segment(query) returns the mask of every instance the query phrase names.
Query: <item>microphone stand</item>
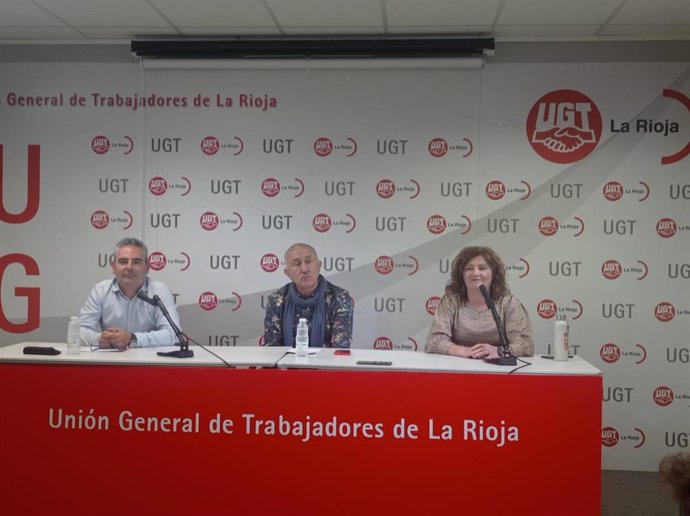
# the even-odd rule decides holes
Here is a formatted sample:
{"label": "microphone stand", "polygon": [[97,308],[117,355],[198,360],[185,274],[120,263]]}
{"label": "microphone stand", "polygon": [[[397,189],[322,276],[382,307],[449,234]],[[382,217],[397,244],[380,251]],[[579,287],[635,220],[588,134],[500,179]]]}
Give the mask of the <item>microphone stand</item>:
{"label": "microphone stand", "polygon": [[183,358],[189,358],[194,356],[193,350],[189,350],[188,340],[182,333],[178,326],[174,322],[170,316],[170,314],[158,295],[154,295],[152,298],[155,304],[161,311],[173,330],[178,340],[179,350],[168,352],[156,352],[160,356]]}
{"label": "microphone stand", "polygon": [[484,359],[485,362],[497,365],[506,365],[510,366],[517,365],[516,357],[513,355],[508,345],[507,339],[499,316],[498,315],[494,306],[492,306],[492,314],[498,330],[500,342],[497,352],[499,357],[495,358],[488,358]]}
{"label": "microphone stand", "polygon": [[499,336],[500,344],[497,350],[498,358],[485,358],[484,361],[491,364],[512,366],[517,365],[517,360],[510,349],[500,317],[498,314],[494,303],[489,296],[485,287],[481,284],[480,291],[485,299],[486,304],[490,308]]}

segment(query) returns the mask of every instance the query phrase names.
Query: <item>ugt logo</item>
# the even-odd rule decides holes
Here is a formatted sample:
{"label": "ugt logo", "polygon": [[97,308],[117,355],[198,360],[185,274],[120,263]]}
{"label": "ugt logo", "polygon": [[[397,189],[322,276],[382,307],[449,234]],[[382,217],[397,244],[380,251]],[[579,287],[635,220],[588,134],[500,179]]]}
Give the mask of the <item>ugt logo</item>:
{"label": "ugt logo", "polygon": [[40,201],[40,145],[28,145],[28,152],[26,203],[23,211],[16,213],[11,212],[5,207],[4,200],[4,164],[3,145],[0,143],[0,221],[11,224],[23,224],[33,219],[38,212]]}
{"label": "ugt logo", "polygon": [[557,90],[546,94],[534,104],[528,115],[526,126],[527,137],[533,149],[543,158],[554,163],[565,164],[573,163],[583,159],[595,149],[601,137],[602,131],[602,119],[598,108],[593,101],[583,94],[574,90]]}

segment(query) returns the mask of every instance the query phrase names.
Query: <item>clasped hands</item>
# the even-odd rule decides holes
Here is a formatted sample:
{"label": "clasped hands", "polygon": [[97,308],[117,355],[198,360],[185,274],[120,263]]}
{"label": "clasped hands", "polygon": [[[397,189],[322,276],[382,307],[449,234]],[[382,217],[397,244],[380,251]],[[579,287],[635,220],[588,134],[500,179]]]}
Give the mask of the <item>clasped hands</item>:
{"label": "clasped hands", "polygon": [[478,343],[471,346],[458,345],[452,346],[449,352],[452,355],[468,358],[477,359],[494,358],[498,357],[498,352],[497,347],[487,343]]}
{"label": "clasped hands", "polygon": [[101,349],[117,349],[120,351],[126,350],[132,338],[132,336],[130,332],[124,329],[113,327],[105,330],[100,334],[99,343]]}
{"label": "clasped hands", "polygon": [[477,359],[494,358],[498,357],[497,347],[487,343],[478,343],[469,348],[469,356],[472,358]]}

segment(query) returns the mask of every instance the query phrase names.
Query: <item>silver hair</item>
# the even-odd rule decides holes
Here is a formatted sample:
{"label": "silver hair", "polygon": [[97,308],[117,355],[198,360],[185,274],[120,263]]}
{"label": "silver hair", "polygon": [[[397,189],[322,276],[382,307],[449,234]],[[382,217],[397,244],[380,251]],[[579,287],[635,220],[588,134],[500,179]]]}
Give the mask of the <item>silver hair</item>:
{"label": "silver hair", "polygon": [[287,262],[287,255],[293,250],[298,247],[303,247],[309,249],[313,253],[315,258],[318,260],[318,255],[316,251],[313,246],[310,245],[305,243],[296,243],[292,245],[285,251],[284,258],[285,262]]}
{"label": "silver hair", "polygon": [[117,256],[118,250],[123,247],[131,246],[132,247],[138,247],[142,249],[144,256],[144,261],[148,263],[148,251],[147,247],[144,242],[136,238],[131,237],[127,237],[122,239],[116,244],[114,256]]}

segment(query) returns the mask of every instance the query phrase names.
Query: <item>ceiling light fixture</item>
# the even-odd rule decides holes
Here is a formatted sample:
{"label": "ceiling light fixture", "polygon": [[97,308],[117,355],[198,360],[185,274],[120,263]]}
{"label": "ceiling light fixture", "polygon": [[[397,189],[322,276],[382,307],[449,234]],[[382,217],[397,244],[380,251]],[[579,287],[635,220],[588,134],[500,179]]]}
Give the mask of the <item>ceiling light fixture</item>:
{"label": "ceiling light fixture", "polygon": [[136,40],[131,42],[131,50],[136,56],[149,58],[164,59],[301,59],[335,58],[352,59],[381,58],[452,58],[481,57],[494,54],[494,38],[458,38],[391,38],[369,39],[256,39],[216,40],[212,39]]}

